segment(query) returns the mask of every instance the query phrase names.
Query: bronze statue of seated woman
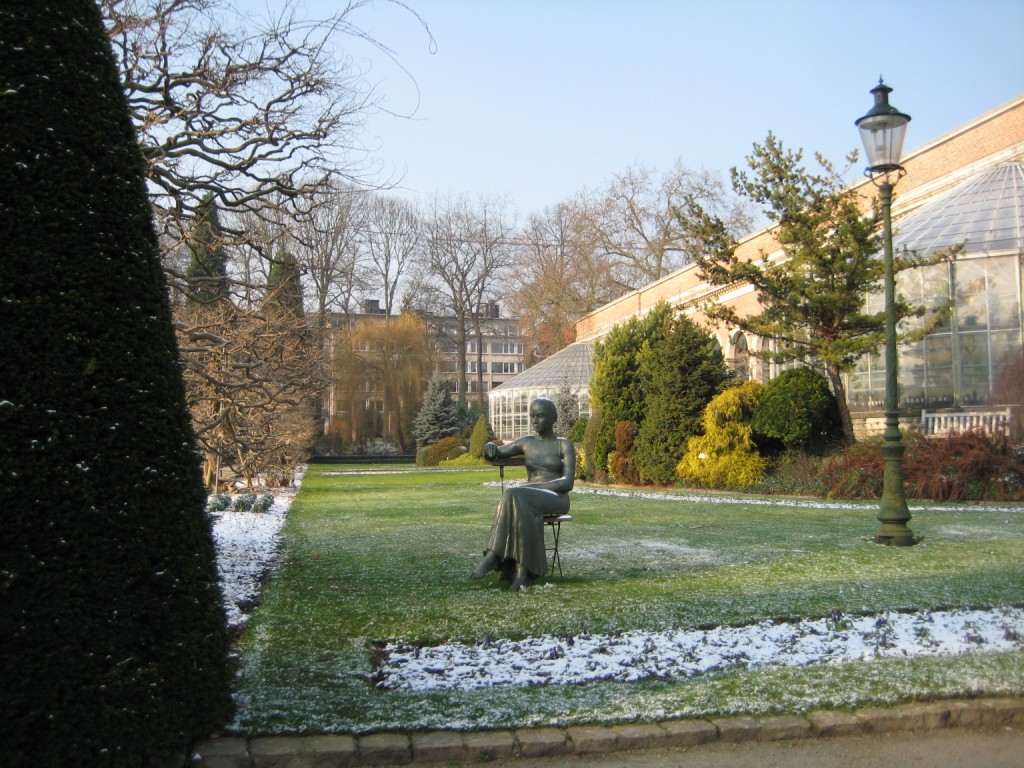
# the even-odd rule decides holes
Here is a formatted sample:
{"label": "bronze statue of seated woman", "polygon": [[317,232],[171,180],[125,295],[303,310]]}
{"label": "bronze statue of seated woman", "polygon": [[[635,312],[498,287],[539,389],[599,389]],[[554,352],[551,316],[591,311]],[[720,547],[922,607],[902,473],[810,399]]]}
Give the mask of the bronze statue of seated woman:
{"label": "bronze statue of seated woman", "polygon": [[572,442],[555,434],[553,428],[557,418],[556,404],[546,398],[538,398],[531,403],[529,414],[535,434],[522,437],[509,444],[500,446],[489,442],[484,447],[484,458],[490,461],[522,455],[527,469],[527,483],[522,485],[506,488],[498,505],[484,556],[472,573],[472,578],[479,579],[492,570],[498,571],[500,578],[511,581],[511,589],[517,590],[527,585],[530,580],[543,577],[547,572],[543,525],[545,519],[567,514],[570,504],[568,494],[574,484],[576,469],[575,447]]}

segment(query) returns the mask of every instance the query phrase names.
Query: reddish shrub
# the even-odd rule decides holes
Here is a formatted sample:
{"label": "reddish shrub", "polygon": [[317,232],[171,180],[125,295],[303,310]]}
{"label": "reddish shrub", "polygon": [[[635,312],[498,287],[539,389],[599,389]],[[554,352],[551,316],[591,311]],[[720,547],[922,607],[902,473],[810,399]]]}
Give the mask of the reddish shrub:
{"label": "reddish shrub", "polygon": [[622,420],[617,423],[615,429],[615,450],[609,461],[609,468],[614,478],[615,482],[630,485],[640,485],[642,480],[633,460],[633,450],[638,428],[632,421]]}
{"label": "reddish shrub", "polygon": [[915,435],[904,458],[904,475],[908,485],[908,493],[911,497],[945,501],[986,500],[991,501],[1019,500],[1024,497],[1024,466],[1004,438],[990,436],[982,432],[966,432],[941,439],[928,439]]}
{"label": "reddish shrub", "polygon": [[[937,501],[1011,501],[1024,499],[1024,467],[1021,458],[1003,438],[990,436],[979,432],[968,432],[944,438],[926,438],[915,433],[904,433],[905,450],[903,468],[907,497]],[[882,440],[878,437],[855,444],[827,458],[822,464],[820,479],[830,498],[879,498],[881,494],[884,462],[881,450]]]}

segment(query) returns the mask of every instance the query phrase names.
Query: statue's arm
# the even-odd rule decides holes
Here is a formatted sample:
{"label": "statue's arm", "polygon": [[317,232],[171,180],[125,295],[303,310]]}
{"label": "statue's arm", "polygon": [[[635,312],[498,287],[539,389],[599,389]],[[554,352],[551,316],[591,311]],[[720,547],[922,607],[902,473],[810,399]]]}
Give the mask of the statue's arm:
{"label": "statue's arm", "polygon": [[560,438],[560,444],[562,448],[562,454],[564,471],[564,475],[563,479],[567,480],[568,486],[564,491],[567,492],[573,488],[576,476],[577,460],[575,446],[572,441],[565,438]]}
{"label": "statue's arm", "polygon": [[508,458],[513,456],[522,455],[524,451],[520,443],[521,439],[508,444],[499,446],[492,442],[486,443],[483,448],[483,457],[490,462],[500,458]]}
{"label": "statue's arm", "polygon": [[563,473],[561,477],[545,485],[548,489],[560,493],[567,493],[573,488],[576,474],[576,453],[574,444],[570,441],[564,438],[559,438],[560,454],[562,459],[563,469]]}

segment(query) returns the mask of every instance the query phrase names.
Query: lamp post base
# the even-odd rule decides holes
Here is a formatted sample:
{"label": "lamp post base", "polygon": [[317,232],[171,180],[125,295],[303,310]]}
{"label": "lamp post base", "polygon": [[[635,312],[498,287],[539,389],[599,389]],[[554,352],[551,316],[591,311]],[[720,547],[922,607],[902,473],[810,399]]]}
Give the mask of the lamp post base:
{"label": "lamp post base", "polygon": [[890,425],[886,432],[882,449],[884,464],[883,489],[877,518],[881,524],[874,536],[874,542],[891,546],[913,546],[919,542],[907,524],[911,517],[906,501],[902,468],[902,460],[905,447],[902,442],[896,413],[888,414]]}
{"label": "lamp post base", "polygon": [[910,529],[904,526],[903,531],[887,532],[883,534],[881,528],[876,533],[873,540],[875,544],[881,544],[889,546],[912,546],[917,545],[918,541]]}

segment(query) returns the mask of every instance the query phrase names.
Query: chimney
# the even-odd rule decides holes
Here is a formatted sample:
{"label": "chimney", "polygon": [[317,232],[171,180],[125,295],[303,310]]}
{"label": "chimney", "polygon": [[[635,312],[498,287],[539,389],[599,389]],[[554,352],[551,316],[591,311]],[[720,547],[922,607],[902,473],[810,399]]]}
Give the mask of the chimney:
{"label": "chimney", "polygon": [[379,305],[379,300],[375,299],[363,299],[362,306],[363,314],[382,314],[383,312]]}

